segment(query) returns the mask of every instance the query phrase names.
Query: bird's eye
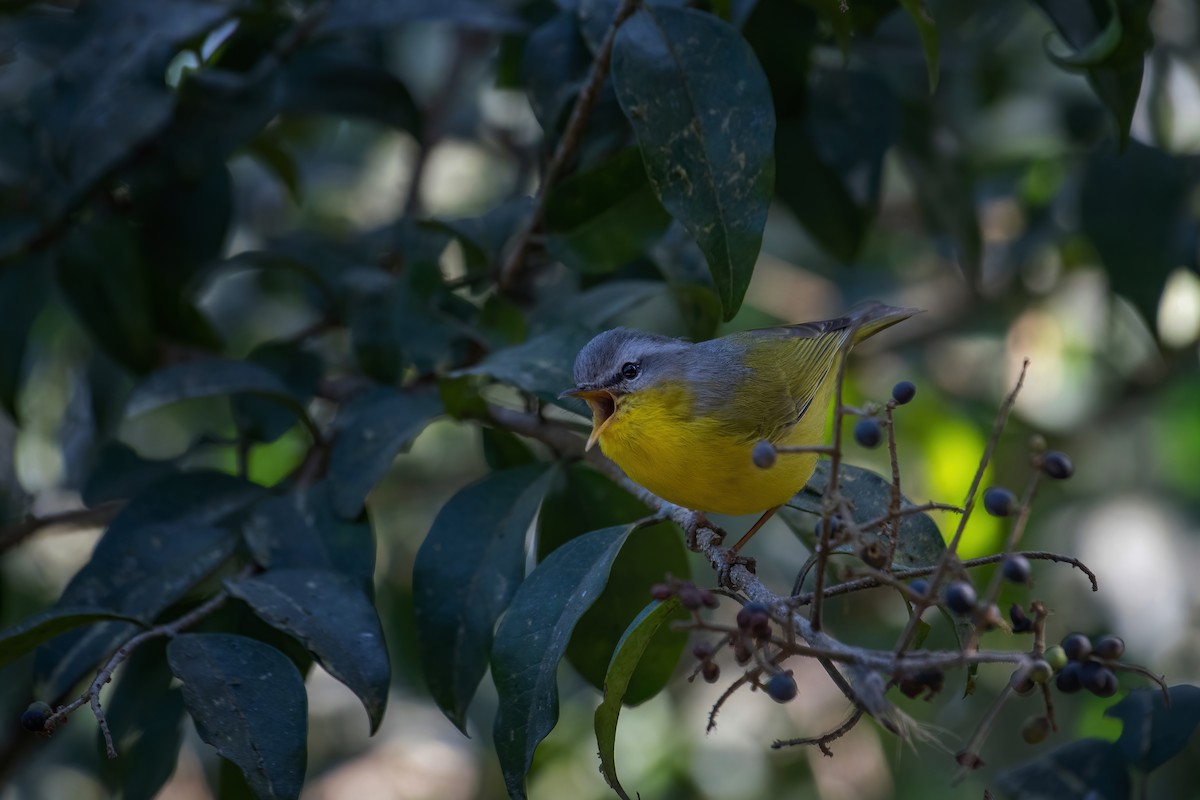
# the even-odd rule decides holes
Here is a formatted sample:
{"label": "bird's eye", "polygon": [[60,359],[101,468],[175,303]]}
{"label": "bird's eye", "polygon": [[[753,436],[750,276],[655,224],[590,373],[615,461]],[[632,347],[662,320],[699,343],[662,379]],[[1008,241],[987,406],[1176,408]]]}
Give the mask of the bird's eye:
{"label": "bird's eye", "polygon": [[631,380],[637,378],[640,373],[640,367],[637,363],[631,362],[626,362],[621,369],[621,373],[624,378]]}

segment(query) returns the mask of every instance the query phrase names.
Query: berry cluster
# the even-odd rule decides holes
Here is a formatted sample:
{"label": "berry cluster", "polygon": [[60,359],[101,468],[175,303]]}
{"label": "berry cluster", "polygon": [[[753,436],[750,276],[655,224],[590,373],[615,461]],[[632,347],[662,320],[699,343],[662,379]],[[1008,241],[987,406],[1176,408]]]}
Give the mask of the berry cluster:
{"label": "berry cluster", "polygon": [[[872,414],[862,416],[854,427],[854,438],[859,445],[872,449],[877,447],[883,442],[883,424]],[[904,405],[912,401],[916,394],[916,385],[909,381],[901,381],[894,386],[892,392],[892,398],[887,405],[889,409],[900,405]]]}
{"label": "berry cluster", "polygon": [[1057,670],[1055,685],[1063,693],[1070,694],[1086,689],[1097,696],[1105,698],[1113,696],[1118,690],[1117,676],[1111,666],[1121,658],[1125,650],[1124,640],[1114,635],[1103,636],[1094,643],[1083,633],[1071,633],[1062,640],[1061,646],[1049,648],[1046,653],[1046,658]]}
{"label": "berry cluster", "polygon": [[[715,683],[720,677],[721,671],[714,658],[720,648],[727,646],[732,648],[735,662],[740,666],[748,665],[759,652],[768,646],[771,640],[774,622],[767,606],[756,602],[748,602],[737,612],[735,629],[729,630],[715,626],[705,626],[709,629],[722,631],[726,634],[715,644],[709,641],[700,641],[692,648],[692,654],[700,662],[696,672],[708,683]],[[767,657],[761,657],[756,671],[770,673],[764,684],[754,680],[775,702],[784,703],[794,699],[799,690],[790,671],[782,671]]]}

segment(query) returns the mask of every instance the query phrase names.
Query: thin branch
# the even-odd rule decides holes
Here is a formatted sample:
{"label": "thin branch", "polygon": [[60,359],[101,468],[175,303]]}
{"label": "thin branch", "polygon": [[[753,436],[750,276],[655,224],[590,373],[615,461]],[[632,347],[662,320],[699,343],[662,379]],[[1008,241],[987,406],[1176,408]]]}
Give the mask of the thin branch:
{"label": "thin branch", "polygon": [[20,523],[0,530],[0,553],[8,550],[44,528],[59,527],[74,530],[104,526],[113,518],[123,504],[115,501],[98,505],[92,508],[79,509],[41,516],[32,516]]}
{"label": "thin branch", "polygon": [[[228,590],[222,589],[202,604],[169,623],[160,624],[136,635],[128,640],[110,656],[83,694],[71,702],[58,708],[45,722],[43,730],[48,735],[72,713],[85,704],[90,704],[104,738],[108,758],[115,759],[117,754],[107,722],[106,716],[100,704],[99,697],[101,689],[110,682],[116,669],[130,657],[137,648],[149,640],[165,636],[171,638],[207,617],[223,606],[230,596]],[[253,572],[256,567],[249,565],[238,576],[243,577]]]}
{"label": "thin branch", "polygon": [[620,27],[638,8],[641,0],[623,0],[597,52],[586,82],[577,99],[558,145],[546,169],[527,222],[520,232],[499,271],[498,282],[503,291],[513,287],[524,269],[526,255],[534,232],[541,222],[549,189],[560,176],[574,155],[582,140],[587,122],[598,99],[601,88],[609,70],[615,38]]}
{"label": "thin branch", "polygon": [[832,757],[834,753],[828,748],[829,743],[840,738],[850,731],[859,721],[864,713],[862,709],[856,707],[846,720],[834,729],[818,737],[798,738],[786,740],[777,740],[770,745],[774,749],[780,749],[786,747],[816,745],[825,756]]}
{"label": "thin branch", "polygon": [[909,620],[895,647],[895,652],[901,653],[908,647],[916,633],[921,616],[938,594],[938,590],[951,565],[957,557],[957,549],[974,506],[977,493],[992,455],[1006,424],[1019,392],[1023,385],[1030,359],[1025,359],[1016,384],[999,409],[994,427],[967,494],[963,507],[963,513],[952,539],[940,558],[931,578],[928,596],[916,602],[910,613]]}

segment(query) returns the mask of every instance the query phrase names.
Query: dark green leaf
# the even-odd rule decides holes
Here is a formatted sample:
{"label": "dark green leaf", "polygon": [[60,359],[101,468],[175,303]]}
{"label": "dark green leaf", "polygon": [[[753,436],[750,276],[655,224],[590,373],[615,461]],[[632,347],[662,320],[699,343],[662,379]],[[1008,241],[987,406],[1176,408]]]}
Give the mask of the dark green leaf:
{"label": "dark green leaf", "polygon": [[286,406],[298,417],[307,416],[304,406],[291,392],[286,384],[272,371],[255,363],[212,358],[191,361],[163,368],[151,374],[135,387],[127,402],[126,414],[132,417],[184,400],[238,394],[250,394],[261,395]]}
{"label": "dark green leaf", "polygon": [[1116,744],[1127,763],[1144,772],[1153,771],[1164,764],[1184,749],[1200,724],[1200,687],[1189,685],[1170,686],[1170,707],[1166,705],[1162,693],[1156,688],[1131,691],[1123,700],[1105,710],[1105,715],[1119,719],[1123,722],[1122,732]]}
{"label": "dark green leaf", "polygon": [[390,276],[379,270],[359,271],[358,276],[348,288],[348,305],[347,316],[355,358],[363,373],[385,384],[398,384],[404,368],[403,341],[395,323],[400,314],[402,287]]}
{"label": "dark green leaf", "polygon": [[[839,491],[850,501],[857,524],[887,516],[891,499],[891,482],[875,472],[843,463],[839,471]],[[937,525],[927,513],[903,515],[899,525],[899,537],[893,563],[898,568],[929,566],[937,563],[945,549],[945,544]],[[829,461],[818,461],[813,475],[806,486],[790,500],[784,510],[797,509],[818,516],[822,515],[822,495],[829,483]],[[797,517],[791,514],[784,516],[795,529],[802,526]],[[911,501],[902,497],[901,508],[912,507]],[[871,535],[884,544],[881,532]],[[810,533],[814,525],[808,524],[805,529]]]}
{"label": "dark green leaf", "polygon": [[923,0],[900,0],[900,4],[912,19],[919,33],[926,62],[930,93],[936,92],[940,69],[939,35],[936,23],[930,14]]}
{"label": "dark green leaf", "polygon": [[295,158],[285,142],[273,129],[268,129],[257,136],[246,145],[246,152],[262,166],[276,177],[284,187],[293,203],[302,203],[304,194],[301,174]]}
{"label": "dark green leaf", "polygon": [[[141,645],[122,667],[119,681],[104,705],[113,739],[120,758],[106,762],[102,774],[111,791],[120,793],[122,800],[153,800],[174,771],[183,737],[184,704],[181,690],[171,686],[172,676],[167,664],[165,639]],[[103,753],[102,738],[97,731],[97,749]]]}
{"label": "dark green leaf", "polygon": [[524,49],[521,65],[521,71],[531,109],[541,125],[548,144],[553,144],[575,98],[583,78],[593,59],[581,35],[580,26],[575,14],[565,11],[554,16],[532,32]]}
{"label": "dark green leaf", "polygon": [[[303,402],[315,394],[323,372],[323,365],[320,357],[294,342],[267,343],[252,351],[245,359],[249,362],[264,368],[276,376],[286,389],[290,398]],[[257,441],[273,442],[293,427],[297,421],[294,409],[267,396],[241,393],[233,396],[232,407],[239,431]]]}
{"label": "dark green leaf", "polygon": [[288,114],[328,114],[344,117],[362,117],[411,133],[419,139],[421,134],[419,112],[413,99],[405,86],[380,63],[346,47],[325,45],[303,49],[284,67],[284,86],[281,112]]}
{"label": "dark green leaf", "polygon": [[484,457],[489,467],[494,470],[509,469],[536,463],[537,457],[525,442],[515,435],[502,428],[482,427],[482,438]]}
{"label": "dark green leaf", "polygon": [[[252,503],[262,492],[262,488],[222,473],[196,472],[171,476],[151,485],[125,505],[98,542],[89,562],[72,578],[58,602],[59,607],[85,605],[116,610],[148,623],[229,558],[239,542],[235,532],[216,526]],[[34,671],[44,696],[60,696],[137,629],[132,624],[106,621],[84,631],[67,633],[38,648]]]}
{"label": "dark green leaf", "polygon": [[343,517],[354,518],[360,514],[367,495],[389,469],[396,456],[405,451],[425,427],[444,410],[436,392],[425,390],[400,390],[381,388],[356,399],[344,406],[337,420],[338,436],[331,454],[328,477],[330,482],[334,510]]}
{"label": "dark green leaf", "polygon": [[573,386],[573,365],[577,353],[592,337],[592,332],[576,327],[566,327],[556,331],[540,335],[522,344],[493,352],[477,365],[454,373],[456,375],[485,375],[497,381],[515,386],[544,400],[554,401],[562,391]]}
{"label": "dark green leaf", "polygon": [[122,620],[128,622],[138,622],[134,616],[105,610],[91,605],[56,606],[26,618],[21,623],[0,632],[0,666],[7,664],[35,648],[40,644],[62,633],[81,626],[108,620]]}
{"label": "dark green leaf", "polygon": [[1129,299],[1150,324],[1156,319],[1159,300],[1167,275],[1177,266],[1192,260],[1189,232],[1195,228],[1189,200],[1198,172],[1193,162],[1175,157],[1137,142],[1131,142],[1123,154],[1098,153],[1089,160],[1081,189],[1081,226],[1096,248],[1108,274],[1113,291]]}
{"label": "dark green leaf", "polygon": [[[562,329],[573,328],[581,332],[596,333],[611,326],[625,312],[642,303],[664,294],[667,290],[660,281],[652,280],[612,280],[578,293],[559,298],[536,310],[529,321],[531,329],[540,334],[549,331],[561,336]],[[573,363],[573,354],[567,366],[568,373]]]}
{"label": "dark green leaf", "polygon": [[365,30],[372,31],[422,21],[445,21],[462,27],[505,32],[519,32],[525,27],[519,16],[509,8],[510,3],[491,3],[480,0],[442,0],[436,4],[421,0],[341,0],[330,7],[318,26],[322,32]]}
{"label": "dark green leaf", "polygon": [[468,275],[482,277],[490,274],[496,267],[509,240],[532,210],[532,199],[528,197],[517,197],[501,203],[479,216],[433,220],[423,223],[428,229],[444,231],[457,239],[463,248]]}
{"label": "dark green leaf", "polygon": [[997,780],[1001,789],[1024,800],[1085,800],[1094,797],[1100,800],[1130,800],[1132,788],[1129,772],[1117,746],[1101,739],[1089,738],[1059,748],[1027,764],[997,773]]}
{"label": "dark green leaf", "polygon": [[619,716],[630,681],[640,665],[642,657],[665,623],[676,617],[681,610],[678,598],[674,596],[665,602],[653,601],[631,622],[615,649],[603,682],[604,696],[595,713],[594,724],[601,765],[601,772],[611,788],[624,800],[630,800],[617,776],[615,757],[616,730]]}
{"label": "dark green leaf", "polygon": [[225,582],[230,593],[246,602],[263,620],[298,639],[332,676],[350,688],[361,700],[369,716],[371,733],[377,732],[386,708],[391,674],[387,651],[376,610],[354,578],[327,570],[276,569],[259,576]]}
{"label": "dark green leaf", "polygon": [[280,71],[272,69],[256,69],[248,74],[211,68],[188,74],[179,87],[176,111],[169,130],[161,137],[168,149],[166,154],[181,173],[196,171],[198,165],[223,161],[258,136],[279,113],[283,94],[283,81]]}
{"label": "dark green leaf", "polygon": [[650,180],[664,206],[696,239],[705,254],[728,320],[739,308],[757,258],[774,183],[774,145],[775,121],[769,85],[750,47],[734,28],[711,15],[690,9],[643,7],[621,27],[614,45],[612,71],[617,96],[636,133]]}
{"label": "dark green leaf", "polygon": [[102,348],[116,360],[136,372],[147,372],[155,361],[154,324],[149,290],[133,229],[123,221],[108,217],[102,217],[72,229],[60,251],[57,267],[57,277],[60,290],[74,311]]}
{"label": "dark green leaf", "polygon": [[0,407],[15,419],[17,394],[26,371],[25,358],[29,333],[36,318],[43,308],[49,293],[50,281],[50,262],[46,257],[39,256],[0,268]]}
{"label": "dark green leaf", "polygon": [[441,510],[416,556],[413,575],[414,608],[420,654],[432,697],[459,728],[465,730],[467,708],[487,667],[496,621],[505,611],[524,576],[526,536],[553,475],[546,465],[538,464],[492,474],[458,492]]}
{"label": "dark green leaf", "polygon": [[586,172],[573,175],[553,186],[547,198],[545,220],[548,252],[574,269],[584,272],[604,272],[614,270],[634,260],[648,249],[666,231],[671,219],[658,201],[647,179],[641,156],[636,149],[628,149]]}
{"label": "dark green leaf", "polygon": [[[565,654],[569,662],[591,684],[602,691],[613,653],[632,620],[643,610],[653,585],[662,581],[667,573],[684,580],[690,577],[691,571],[680,530],[672,524],[659,524],[640,529],[621,549],[602,595],[579,620]],[[539,517],[538,551],[541,559],[565,543],[600,526],[627,524],[650,516],[649,508],[606,477],[577,464],[566,471],[561,482],[548,494]],[[662,690],[672,675],[688,638],[684,631],[664,630],[639,658],[639,667],[622,693],[625,704],[640,704]]]}
{"label": "dark green leaf", "polygon": [[238,765],[259,798],[298,798],[306,767],[307,699],[302,678],[290,660],[278,650],[253,639],[231,634],[181,634],[168,645],[167,654],[172,673],[183,682],[183,697],[201,738],[224,758]]}
{"label": "dark green leaf", "polygon": [[102,447],[90,472],[82,491],[82,498],[86,506],[92,507],[115,500],[124,500],[139,494],[148,486],[178,472],[178,465],[172,460],[146,460],[131,448],[121,442],[111,441]]}
{"label": "dark green leaf", "polygon": [[492,656],[492,673],[500,700],[494,726],[494,740],[508,791],[512,798],[525,798],[525,781],[537,746],[553,728],[558,718],[557,669],[577,622],[604,590],[614,560],[636,526],[618,526],[595,531],[576,538],[551,553],[522,584],[497,630]]}
{"label": "dark green leaf", "polygon": [[347,520],[335,513],[331,502],[332,490],[327,480],[303,490],[292,491],[282,495],[270,496],[255,504],[247,516],[242,532],[256,561],[265,567],[273,569],[332,569],[356,579],[361,589],[371,597],[373,592],[376,545],[369,523],[363,518]]}

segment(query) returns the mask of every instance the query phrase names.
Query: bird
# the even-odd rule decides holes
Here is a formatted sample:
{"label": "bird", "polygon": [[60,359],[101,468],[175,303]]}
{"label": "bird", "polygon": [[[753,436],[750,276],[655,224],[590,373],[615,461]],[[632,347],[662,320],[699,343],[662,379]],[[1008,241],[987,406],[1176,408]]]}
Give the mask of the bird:
{"label": "bird", "polygon": [[665,501],[696,511],[733,515],[763,514],[730,551],[735,555],[776,511],[809,481],[819,457],[816,452],[784,453],[769,470],[757,467],[751,454],[763,440],[777,447],[814,446],[821,442],[840,359],[854,345],[917,313],[917,309],[903,308],[872,302],[857,306],[841,318],[748,330],[697,343],[627,328],[615,328],[596,335],[578,352],[573,371],[574,386],[559,396],[583,399],[591,409],[592,427],[585,449],[596,445],[634,481]]}

